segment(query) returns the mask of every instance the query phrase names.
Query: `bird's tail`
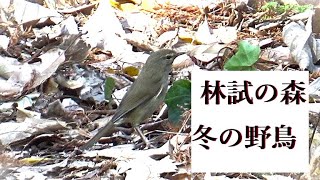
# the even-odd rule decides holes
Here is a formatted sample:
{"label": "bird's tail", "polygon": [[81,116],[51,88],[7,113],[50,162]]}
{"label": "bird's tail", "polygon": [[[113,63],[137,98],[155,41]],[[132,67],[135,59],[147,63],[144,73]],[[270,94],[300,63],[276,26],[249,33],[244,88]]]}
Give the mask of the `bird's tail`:
{"label": "bird's tail", "polygon": [[84,150],[89,148],[93,146],[102,136],[108,136],[112,135],[113,132],[115,128],[115,126],[112,120],[108,122],[105,126],[98,130],[100,131],[86,143],[79,148],[83,150]]}

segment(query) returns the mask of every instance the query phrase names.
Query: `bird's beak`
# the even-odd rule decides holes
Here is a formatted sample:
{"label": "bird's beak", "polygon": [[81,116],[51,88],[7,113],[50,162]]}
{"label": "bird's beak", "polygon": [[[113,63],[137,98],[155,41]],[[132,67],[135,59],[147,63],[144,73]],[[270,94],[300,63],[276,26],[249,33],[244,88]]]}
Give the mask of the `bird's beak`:
{"label": "bird's beak", "polygon": [[176,58],[177,57],[181,55],[186,54],[186,52],[179,52],[176,54]]}

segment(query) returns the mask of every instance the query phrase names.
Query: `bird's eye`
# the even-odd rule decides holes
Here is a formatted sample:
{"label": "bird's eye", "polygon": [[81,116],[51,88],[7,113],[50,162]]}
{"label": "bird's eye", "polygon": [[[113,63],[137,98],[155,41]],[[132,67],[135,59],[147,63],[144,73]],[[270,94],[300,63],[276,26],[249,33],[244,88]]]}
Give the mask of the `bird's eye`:
{"label": "bird's eye", "polygon": [[165,56],[167,57],[166,58],[167,60],[172,59],[173,55],[169,54]]}

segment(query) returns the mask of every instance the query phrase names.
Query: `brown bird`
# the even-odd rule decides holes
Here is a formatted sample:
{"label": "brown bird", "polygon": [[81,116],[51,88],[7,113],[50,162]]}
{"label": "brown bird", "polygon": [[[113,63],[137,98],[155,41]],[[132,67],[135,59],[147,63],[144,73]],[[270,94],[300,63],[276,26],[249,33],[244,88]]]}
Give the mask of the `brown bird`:
{"label": "brown bird", "polygon": [[168,79],[172,64],[175,58],[184,53],[176,53],[174,50],[163,49],[152,53],[147,60],[140,73],[138,77],[131,86],[123,98],[113,117],[104,127],[100,129],[98,133],[87,142],[87,143],[80,147],[80,149],[87,149],[91,147],[95,143],[103,136],[110,136],[113,132],[114,127],[121,124],[126,123],[130,123],[135,130],[140,136],[148,148],[151,145],[138,126],[142,122],[151,116],[154,112],[163,102],[167,91],[168,85]]}

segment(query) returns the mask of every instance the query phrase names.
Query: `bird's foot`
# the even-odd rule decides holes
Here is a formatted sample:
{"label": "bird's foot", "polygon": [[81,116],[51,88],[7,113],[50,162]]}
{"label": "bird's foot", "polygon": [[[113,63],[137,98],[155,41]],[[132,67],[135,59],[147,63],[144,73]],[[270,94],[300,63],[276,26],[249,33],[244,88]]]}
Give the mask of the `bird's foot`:
{"label": "bird's foot", "polygon": [[139,127],[134,127],[134,128],[141,138],[141,139],[143,142],[144,147],[143,145],[142,147],[142,143],[138,143],[135,147],[134,149],[149,149],[154,148],[156,147],[152,145],[149,141],[144,135],[140,129]]}
{"label": "bird's foot", "polygon": [[147,142],[140,142],[134,146],[134,150],[137,149],[150,149],[157,148],[155,146],[150,143],[151,142],[147,140]]}

